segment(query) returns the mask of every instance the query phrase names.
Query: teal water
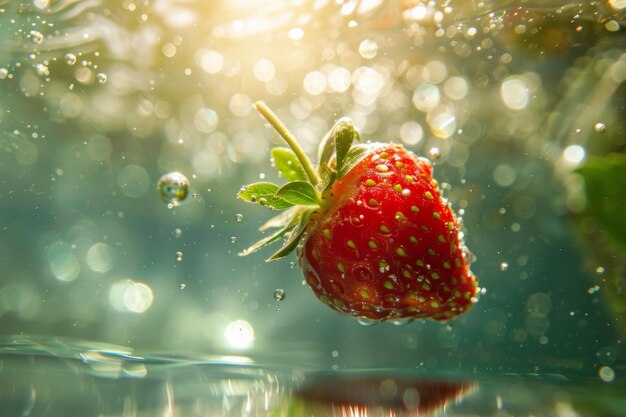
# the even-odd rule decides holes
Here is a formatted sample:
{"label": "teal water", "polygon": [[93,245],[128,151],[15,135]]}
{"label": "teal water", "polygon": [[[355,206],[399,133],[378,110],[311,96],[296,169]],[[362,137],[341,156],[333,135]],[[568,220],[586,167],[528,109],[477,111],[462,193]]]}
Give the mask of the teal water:
{"label": "teal water", "polygon": [[[436,1],[144,1],[0,1],[0,416],[160,416],[364,414],[438,413],[448,415],[623,416],[626,318],[626,226],[623,221],[626,87],[626,5],[618,0],[592,2]],[[319,140],[339,116],[351,117],[364,140],[394,141],[433,160],[435,176],[455,210],[462,213],[466,243],[476,258],[471,267],[481,286],[480,300],[469,313],[445,325],[428,321],[367,326],[320,303],[305,284],[294,258],[266,264],[269,251],[242,258],[236,254],[262,236],[257,229],[270,215],[234,198],[241,185],[259,180],[284,181],[273,172],[269,149],[282,144],[251,107],[260,98],[275,110],[312,156]],[[184,173],[189,191],[180,204],[167,205],[162,196],[180,188],[156,189],[163,174]],[[437,393],[446,388],[458,394],[444,409]]]}
{"label": "teal water", "polygon": [[342,416],[387,415],[506,416],[514,415],[553,416],[622,416],[626,407],[623,383],[602,386],[595,381],[583,378],[572,379],[556,374],[430,374],[414,370],[380,369],[341,371],[286,367],[279,364],[263,365],[248,357],[224,356],[185,357],[177,356],[141,356],[123,347],[62,339],[17,337],[3,341],[0,356],[0,397],[3,415],[28,416],[201,416]]}

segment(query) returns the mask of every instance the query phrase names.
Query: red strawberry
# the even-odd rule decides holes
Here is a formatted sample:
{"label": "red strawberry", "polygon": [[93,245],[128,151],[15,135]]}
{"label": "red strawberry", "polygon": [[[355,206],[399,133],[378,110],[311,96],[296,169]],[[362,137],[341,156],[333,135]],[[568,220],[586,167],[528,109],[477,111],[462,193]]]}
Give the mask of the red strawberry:
{"label": "red strawberry", "polygon": [[285,245],[268,260],[283,258],[298,246],[299,262],[307,281],[320,300],[335,309],[358,318],[381,320],[408,318],[431,318],[438,321],[448,320],[467,311],[475,300],[477,283],[469,268],[468,252],[464,245],[459,223],[448,203],[440,195],[436,181],[432,178],[432,164],[426,159],[417,157],[400,145],[376,143],[352,146],[353,140],[359,138],[350,120],[341,119],[327,135],[321,145],[319,166],[317,172],[287,130],[263,103],[257,103],[257,108],[276,128],[293,150],[276,147],[272,152],[276,166],[290,182],[281,187],[268,183],[257,183],[243,188],[239,194],[240,198],[276,209],[289,209],[260,228],[281,227],[278,231],[255,244],[242,254],[249,254],[287,235]]}

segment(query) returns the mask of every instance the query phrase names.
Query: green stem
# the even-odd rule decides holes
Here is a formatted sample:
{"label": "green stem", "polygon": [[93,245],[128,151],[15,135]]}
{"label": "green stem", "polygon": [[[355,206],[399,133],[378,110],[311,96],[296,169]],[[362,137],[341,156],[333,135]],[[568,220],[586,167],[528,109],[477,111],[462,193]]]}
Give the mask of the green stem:
{"label": "green stem", "polygon": [[313,165],[300,146],[293,135],[289,132],[287,128],[264,102],[258,101],[254,104],[256,108],[263,116],[274,128],[293,151],[300,162],[311,184],[315,186],[321,182],[321,180]]}

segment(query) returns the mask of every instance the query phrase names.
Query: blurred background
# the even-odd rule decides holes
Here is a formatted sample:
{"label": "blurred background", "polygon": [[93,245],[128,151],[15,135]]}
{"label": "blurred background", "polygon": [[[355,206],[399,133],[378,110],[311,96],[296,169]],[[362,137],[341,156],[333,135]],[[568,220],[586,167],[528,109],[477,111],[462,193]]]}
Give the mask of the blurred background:
{"label": "blurred background", "polygon": [[[6,342],[32,337],[67,345],[78,341],[115,344],[141,353],[245,355],[261,363],[334,370],[387,368],[458,372],[560,374],[611,382],[625,375],[624,338],[626,334],[626,197],[626,84],[626,3],[622,0],[587,2],[526,1],[238,0],[203,1],[185,0],[32,0],[0,2],[0,331]],[[463,213],[467,245],[477,258],[472,266],[483,292],[473,311],[447,325],[431,322],[365,326],[322,305],[305,284],[294,258],[265,264],[269,251],[242,258],[236,254],[260,237],[257,229],[269,216],[266,210],[245,204],[234,197],[241,185],[265,178],[279,181],[271,165],[269,149],[281,141],[252,108],[255,100],[265,100],[313,155],[319,140],[340,116],[351,116],[365,140],[396,141],[435,162],[435,174],[455,209]],[[175,171],[187,177],[188,196],[177,201],[163,201],[161,194],[182,185],[166,175]]]}

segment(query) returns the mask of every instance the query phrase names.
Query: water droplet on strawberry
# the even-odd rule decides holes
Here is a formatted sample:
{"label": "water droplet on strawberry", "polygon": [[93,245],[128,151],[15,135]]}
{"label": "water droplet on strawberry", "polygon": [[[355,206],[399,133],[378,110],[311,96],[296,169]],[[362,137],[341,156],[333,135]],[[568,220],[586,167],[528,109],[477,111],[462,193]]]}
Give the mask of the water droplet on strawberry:
{"label": "water droplet on strawberry", "polygon": [[374,273],[366,266],[359,266],[354,269],[354,271],[356,278],[360,281],[367,282],[371,282],[374,278]]}
{"label": "water droplet on strawberry", "polygon": [[370,326],[375,324],[378,322],[375,320],[364,317],[358,317],[356,319],[358,323],[364,326]]}

